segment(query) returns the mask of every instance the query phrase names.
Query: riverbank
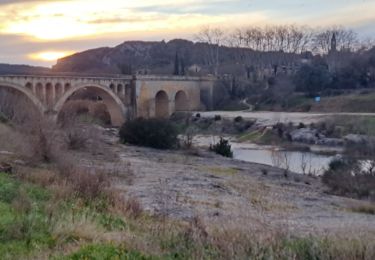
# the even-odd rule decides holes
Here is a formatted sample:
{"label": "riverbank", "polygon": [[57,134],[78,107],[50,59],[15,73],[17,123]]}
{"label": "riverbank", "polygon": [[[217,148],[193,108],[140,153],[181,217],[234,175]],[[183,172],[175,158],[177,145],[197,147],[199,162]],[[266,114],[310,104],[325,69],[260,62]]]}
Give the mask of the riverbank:
{"label": "riverbank", "polygon": [[[40,220],[50,224],[43,231],[48,239],[39,241],[36,237],[31,237],[34,246],[27,249],[24,236],[12,238],[5,236],[7,243],[2,243],[0,251],[10,259],[16,255],[31,251],[33,258],[65,257],[72,260],[76,255],[91,256],[95,253],[121,252],[139,259],[145,255],[147,259],[166,258],[189,259],[210,258],[213,254],[216,259],[222,259],[256,257],[258,250],[270,252],[271,257],[286,256],[303,258],[307,250],[315,255],[330,254],[338,260],[357,251],[357,245],[361,245],[361,250],[371,260],[375,253],[375,228],[372,224],[375,220],[375,215],[362,209],[370,208],[366,202],[327,194],[327,190],[318,177],[294,174],[262,164],[250,163],[222,157],[203,149],[173,150],[160,150],[119,144],[115,131],[98,128],[102,134],[94,136],[100,150],[71,150],[68,157],[81,167],[90,169],[89,173],[106,173],[105,189],[116,195],[116,203],[104,204],[101,197],[93,197],[88,205],[81,199],[73,199],[69,196],[76,191],[66,187],[53,181],[54,178],[65,178],[52,163],[33,165],[18,161],[17,154],[2,153],[1,160],[6,161],[12,166],[14,173],[3,183],[17,183],[8,187],[22,188],[24,184],[27,191],[23,198],[34,200],[40,198]],[[17,212],[17,203],[7,202],[5,209]],[[28,192],[29,182],[38,187],[36,195]],[[127,203],[121,207],[114,207],[121,198]],[[333,249],[326,249],[322,243],[326,239]],[[19,249],[11,250],[14,240],[18,243]],[[48,192],[48,196],[41,198],[38,194]],[[79,185],[84,193],[86,185]],[[345,245],[345,250],[339,250],[340,245]],[[47,213],[54,208],[52,217]],[[94,185],[88,178],[86,184]],[[69,167],[63,163],[65,172]],[[294,248],[297,242],[298,253]],[[317,243],[317,249],[311,248]],[[289,248],[288,243],[294,244]]]}
{"label": "riverbank", "polygon": [[233,119],[240,116],[245,119],[256,120],[259,125],[266,126],[272,126],[278,123],[282,123],[286,124],[292,122],[290,123],[297,124],[302,123],[308,125],[312,123],[316,123],[335,117],[339,116],[356,117],[375,117],[375,113],[347,113],[343,112],[337,113],[302,112],[285,112],[263,111],[212,111],[200,112],[194,112],[199,114],[203,117],[208,118],[212,118],[216,115],[219,115],[224,118]]}

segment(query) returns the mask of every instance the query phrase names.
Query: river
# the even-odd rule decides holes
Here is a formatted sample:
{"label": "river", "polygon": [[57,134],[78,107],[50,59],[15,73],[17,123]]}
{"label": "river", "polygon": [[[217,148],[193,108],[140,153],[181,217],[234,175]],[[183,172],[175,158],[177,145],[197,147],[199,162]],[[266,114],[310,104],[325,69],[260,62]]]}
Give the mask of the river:
{"label": "river", "polygon": [[[330,162],[335,156],[324,155],[311,152],[291,151],[287,151],[275,146],[258,145],[250,143],[238,143],[232,138],[228,138],[232,146],[233,156],[234,159],[239,160],[267,165],[290,170],[295,173],[321,175],[328,166]],[[216,143],[220,138],[216,136],[196,136],[194,140],[194,144],[201,147],[209,147],[210,144]],[[320,151],[330,149],[314,146],[310,148],[314,151]]]}

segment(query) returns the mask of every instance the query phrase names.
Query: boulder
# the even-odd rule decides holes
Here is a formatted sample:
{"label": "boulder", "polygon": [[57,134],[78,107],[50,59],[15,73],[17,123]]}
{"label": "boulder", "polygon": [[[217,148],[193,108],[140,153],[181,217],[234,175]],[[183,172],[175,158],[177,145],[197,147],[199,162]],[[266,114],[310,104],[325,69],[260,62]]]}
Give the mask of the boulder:
{"label": "boulder", "polygon": [[349,134],[344,137],[345,142],[349,143],[350,144],[362,144],[366,143],[369,139],[368,136],[364,135],[353,134]]}
{"label": "boulder", "polygon": [[316,144],[320,145],[331,146],[342,146],[346,143],[345,142],[343,139],[337,138],[322,138],[318,140]]}
{"label": "boulder", "polygon": [[315,129],[304,128],[300,128],[292,131],[290,133],[291,140],[294,142],[299,142],[311,144],[316,144],[319,138],[318,131]]}

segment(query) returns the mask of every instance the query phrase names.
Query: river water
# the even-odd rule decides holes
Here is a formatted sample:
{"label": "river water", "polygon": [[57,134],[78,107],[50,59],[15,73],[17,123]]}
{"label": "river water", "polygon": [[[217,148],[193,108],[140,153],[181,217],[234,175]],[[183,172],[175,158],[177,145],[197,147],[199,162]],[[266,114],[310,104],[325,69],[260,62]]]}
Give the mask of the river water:
{"label": "river water", "polygon": [[[334,157],[334,156],[323,155],[312,152],[288,151],[281,149],[278,147],[272,146],[258,145],[250,143],[238,143],[229,137],[230,143],[232,145],[233,157],[234,159],[239,160],[267,165],[290,170],[295,173],[320,175],[327,169],[330,162]],[[197,136],[194,140],[195,145],[203,147],[209,147],[209,145],[217,142],[220,138],[216,136]],[[314,151],[322,150],[322,147],[315,146],[310,148]],[[328,150],[328,148],[324,148],[323,150]]]}

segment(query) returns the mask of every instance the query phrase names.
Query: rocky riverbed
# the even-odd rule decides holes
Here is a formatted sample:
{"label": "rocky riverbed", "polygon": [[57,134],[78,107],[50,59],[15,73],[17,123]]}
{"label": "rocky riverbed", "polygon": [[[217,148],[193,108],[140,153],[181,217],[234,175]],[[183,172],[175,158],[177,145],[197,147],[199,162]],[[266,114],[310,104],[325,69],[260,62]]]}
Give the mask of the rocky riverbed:
{"label": "rocky riverbed", "polygon": [[[127,170],[117,175],[114,185],[124,192],[125,196],[134,198],[140,202],[143,208],[152,214],[160,214],[179,219],[189,219],[199,216],[211,224],[230,223],[238,225],[263,225],[284,230],[290,230],[303,233],[320,232],[369,232],[375,235],[375,215],[352,212],[352,208],[361,205],[366,202],[329,195],[318,177],[307,176],[290,173],[286,176],[283,170],[260,164],[249,163],[221,157],[203,150],[177,151],[163,151],[139,147],[120,145],[113,139],[112,150],[119,155],[120,161],[116,163],[117,167],[122,167]],[[96,162],[109,168],[113,167],[113,162]],[[128,182],[130,171],[133,179]]]}

